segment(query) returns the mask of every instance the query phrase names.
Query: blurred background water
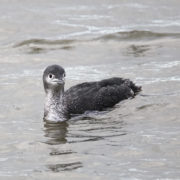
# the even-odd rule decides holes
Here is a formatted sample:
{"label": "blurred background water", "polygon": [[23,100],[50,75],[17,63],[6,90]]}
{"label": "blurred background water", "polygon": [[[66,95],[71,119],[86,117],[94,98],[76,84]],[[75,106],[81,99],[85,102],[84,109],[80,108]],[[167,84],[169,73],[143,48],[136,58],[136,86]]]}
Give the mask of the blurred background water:
{"label": "blurred background water", "polygon": [[[106,1],[84,0],[55,0],[49,1],[45,0],[31,1],[14,0],[10,1],[1,0],[0,5],[0,116],[0,179],[11,179],[15,180],[28,179],[65,179],[69,180],[100,179],[106,180],[129,179],[180,179],[180,173],[180,73],[180,1],[174,0],[145,1],[141,0],[112,0]],[[43,122],[43,114],[44,92],[42,84],[42,73],[45,67],[51,64],[60,64],[67,70],[66,88],[85,81],[92,81],[114,76],[128,78],[143,86],[143,92],[135,98],[121,102],[110,111],[100,113],[96,112],[89,113],[72,119],[70,121],[58,124],[48,124]]]}

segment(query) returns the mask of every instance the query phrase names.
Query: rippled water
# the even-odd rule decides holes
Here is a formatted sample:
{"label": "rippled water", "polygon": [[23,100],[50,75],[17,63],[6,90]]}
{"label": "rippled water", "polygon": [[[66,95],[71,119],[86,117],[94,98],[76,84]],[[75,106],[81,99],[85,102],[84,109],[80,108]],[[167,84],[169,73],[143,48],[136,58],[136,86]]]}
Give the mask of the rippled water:
{"label": "rippled water", "polygon": [[[0,179],[18,179],[44,179],[104,179],[180,179],[180,110],[180,18],[179,8],[180,2],[176,0],[170,1],[166,0],[158,1],[152,0],[147,2],[140,0],[133,1],[129,0],[123,1],[110,0],[94,1],[25,1],[15,0],[10,2],[2,0],[0,8],[0,61],[1,65],[0,72],[0,143]],[[66,88],[85,81],[92,81],[114,76],[129,78],[143,87],[143,91],[135,98],[121,102],[105,112],[89,112],[83,115],[74,117],[69,121],[57,124],[43,122],[43,114],[44,92],[42,85],[42,72],[47,65],[55,63],[64,66],[67,72]]]}

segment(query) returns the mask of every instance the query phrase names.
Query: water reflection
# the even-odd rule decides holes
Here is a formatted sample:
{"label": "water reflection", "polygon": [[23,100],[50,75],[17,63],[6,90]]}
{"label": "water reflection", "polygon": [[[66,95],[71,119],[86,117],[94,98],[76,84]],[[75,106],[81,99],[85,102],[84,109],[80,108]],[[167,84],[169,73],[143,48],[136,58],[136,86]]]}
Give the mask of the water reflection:
{"label": "water reflection", "polygon": [[[111,148],[119,147],[119,141],[113,137],[118,137],[125,136],[127,133],[124,127],[126,125],[123,119],[125,116],[120,114],[115,116],[112,108],[111,111],[97,112],[88,112],[78,116],[74,116],[68,121],[56,123],[45,121],[44,126],[44,132],[47,139],[45,143],[49,145],[49,158],[48,156],[49,162],[45,166],[47,169],[47,171],[55,172],[72,171],[83,167],[84,163],[79,159],[79,153],[86,153],[86,156],[90,156],[88,155],[91,154],[91,148],[93,152],[94,144],[98,145],[104,140],[108,146],[111,146]],[[87,147],[83,151],[83,146]]]}
{"label": "water reflection", "polygon": [[75,163],[60,164],[53,164],[47,165],[47,168],[52,171],[55,172],[66,171],[70,171],[83,167],[81,162],[73,162]]}
{"label": "water reflection", "polygon": [[[107,114],[107,112],[91,112],[89,113],[72,117],[69,121],[54,123],[46,121],[44,125],[44,129],[45,135],[43,136],[47,137],[46,143],[50,145],[55,145],[69,143],[91,142],[96,141],[103,140],[107,138],[125,135],[128,133],[123,128],[125,124],[125,123],[122,119],[118,119],[124,117],[122,115],[117,119],[114,119],[113,116]],[[65,152],[54,151],[49,155],[58,155],[72,153],[71,151]]]}
{"label": "water reflection", "polygon": [[119,117],[121,118],[114,118],[113,114],[115,113],[111,112],[89,112],[91,113],[80,115],[82,116],[77,116],[79,117],[72,120],[74,121],[69,121],[69,126],[68,139],[68,143],[79,143],[88,142],[103,141],[108,139],[109,138],[122,136],[127,134],[123,127],[124,127],[125,123],[121,120],[122,116]]}
{"label": "water reflection", "polygon": [[78,162],[74,162],[74,160],[65,163],[60,161],[62,161],[62,159],[66,158],[67,160],[68,161],[72,154],[76,154],[76,152],[74,152],[68,147],[62,145],[67,143],[68,124],[67,121],[55,123],[47,121],[45,121],[44,126],[45,137],[47,137],[47,141],[45,143],[54,146],[50,146],[50,149],[49,158],[55,160],[55,162],[59,162],[57,163],[49,164],[45,165],[47,169],[53,172],[67,171],[71,171],[82,167],[83,166],[81,162],[77,161]]}
{"label": "water reflection", "polygon": [[127,55],[133,55],[135,57],[142,57],[146,55],[147,51],[149,51],[151,49],[149,45],[132,45],[128,47],[127,51]]}
{"label": "water reflection", "polygon": [[68,141],[67,140],[66,138],[68,130],[67,131],[68,125],[68,123],[66,121],[62,122],[54,123],[46,121],[45,122],[44,127],[45,137],[48,137],[48,141],[47,139],[46,143],[51,145],[64,144]]}

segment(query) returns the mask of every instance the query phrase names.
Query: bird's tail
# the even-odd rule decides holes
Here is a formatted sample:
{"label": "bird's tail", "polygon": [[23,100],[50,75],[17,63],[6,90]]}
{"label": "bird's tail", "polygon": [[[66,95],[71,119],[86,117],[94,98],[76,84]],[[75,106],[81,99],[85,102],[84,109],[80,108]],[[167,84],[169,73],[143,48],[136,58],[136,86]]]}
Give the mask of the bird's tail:
{"label": "bird's tail", "polygon": [[142,87],[140,86],[134,85],[136,84],[131,81],[130,82],[130,87],[133,91],[135,95],[139,93],[142,89]]}

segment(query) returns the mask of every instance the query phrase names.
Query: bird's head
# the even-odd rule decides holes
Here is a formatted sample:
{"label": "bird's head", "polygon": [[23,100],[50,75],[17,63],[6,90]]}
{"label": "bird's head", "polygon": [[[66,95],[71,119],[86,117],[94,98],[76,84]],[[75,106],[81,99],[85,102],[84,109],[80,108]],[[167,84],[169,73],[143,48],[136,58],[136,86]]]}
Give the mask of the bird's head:
{"label": "bird's head", "polygon": [[48,92],[48,90],[52,90],[54,91],[64,88],[65,80],[65,71],[61,66],[57,65],[52,65],[48,66],[44,71],[43,76],[43,81],[45,92]]}

